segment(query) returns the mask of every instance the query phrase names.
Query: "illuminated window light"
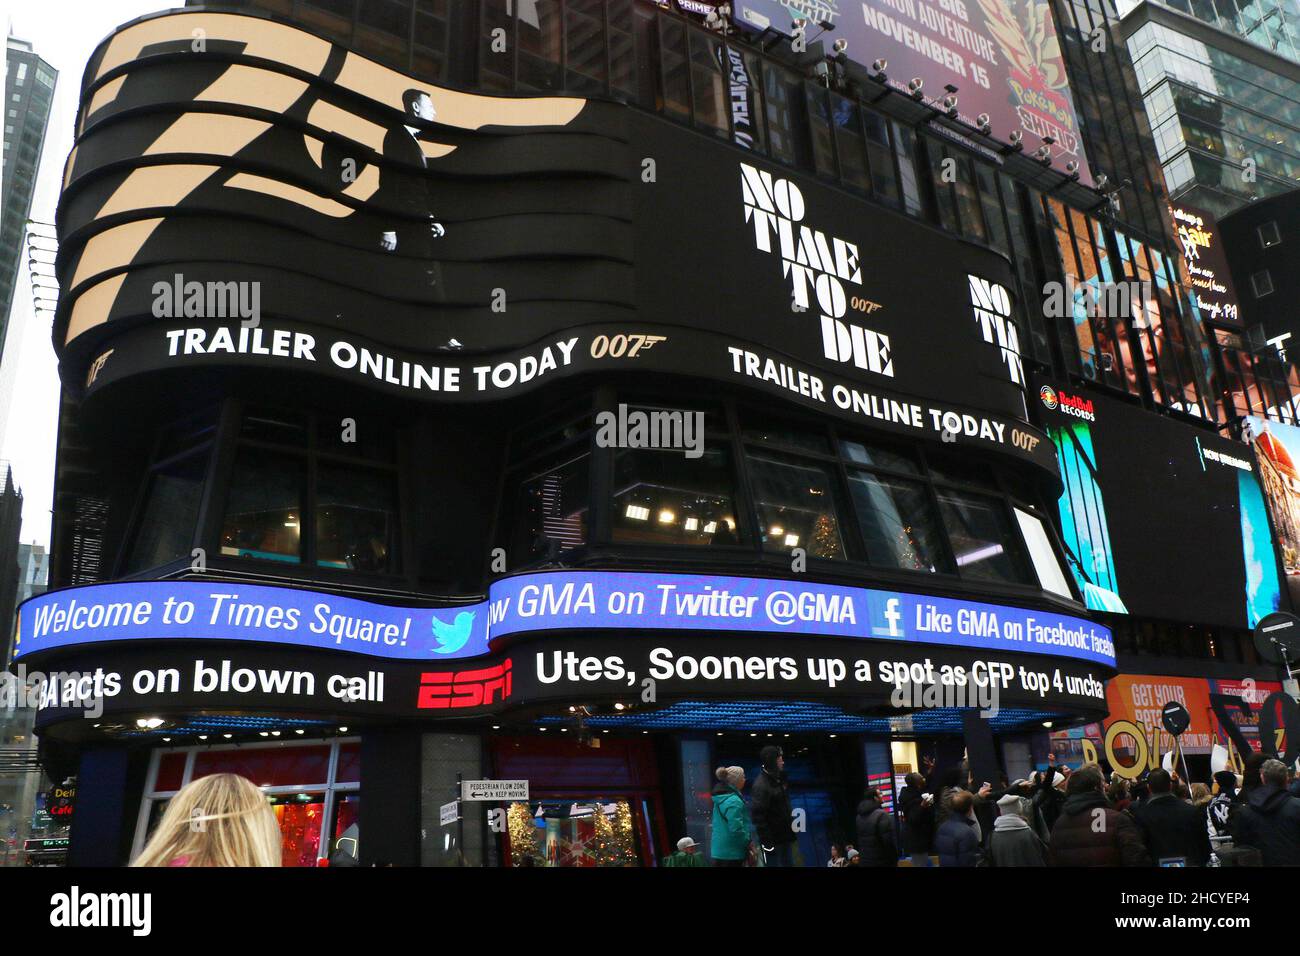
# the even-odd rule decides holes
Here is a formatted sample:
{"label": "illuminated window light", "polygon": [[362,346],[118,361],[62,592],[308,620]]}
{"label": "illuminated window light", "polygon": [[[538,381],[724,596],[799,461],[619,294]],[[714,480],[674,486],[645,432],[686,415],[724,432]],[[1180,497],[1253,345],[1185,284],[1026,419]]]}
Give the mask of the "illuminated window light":
{"label": "illuminated window light", "polygon": [[962,567],[1004,554],[1004,547],[999,544],[993,544],[958,556],[956,562],[958,566]]}
{"label": "illuminated window light", "polygon": [[699,522],[697,518],[693,517],[688,517],[683,524],[686,531],[695,532],[699,527]]}
{"label": "illuminated window light", "polygon": [[785,535],[784,542],[787,547],[794,547],[798,545],[799,539],[797,535],[791,534]]}
{"label": "illuminated window light", "polygon": [[773,537],[778,537],[782,536],[785,532],[783,526],[771,526],[770,532]]}
{"label": "illuminated window light", "polygon": [[717,521],[711,521],[706,523],[703,529],[704,533],[711,534],[715,532],[717,528]]}
{"label": "illuminated window light", "polygon": [[624,515],[629,519],[643,521],[648,520],[650,514],[649,509],[643,506],[635,505],[628,505]]}
{"label": "illuminated window light", "polygon": [[659,512],[658,519],[660,523],[669,524],[673,523],[675,521],[676,517],[675,513],[668,509],[664,509]]}

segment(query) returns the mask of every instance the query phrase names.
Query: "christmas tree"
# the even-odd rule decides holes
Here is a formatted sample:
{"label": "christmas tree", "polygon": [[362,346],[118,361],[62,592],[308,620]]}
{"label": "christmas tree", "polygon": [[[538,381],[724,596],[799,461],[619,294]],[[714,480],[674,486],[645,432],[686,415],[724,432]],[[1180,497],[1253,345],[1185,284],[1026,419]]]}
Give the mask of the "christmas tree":
{"label": "christmas tree", "polygon": [[634,866],[637,860],[634,839],[633,820],[628,802],[620,799],[617,803],[612,826],[612,841],[617,861],[614,865],[625,866]]}
{"label": "christmas tree", "polygon": [[512,803],[509,808],[507,819],[512,865],[518,866],[525,857],[535,856],[537,852],[536,828],[527,803]]}

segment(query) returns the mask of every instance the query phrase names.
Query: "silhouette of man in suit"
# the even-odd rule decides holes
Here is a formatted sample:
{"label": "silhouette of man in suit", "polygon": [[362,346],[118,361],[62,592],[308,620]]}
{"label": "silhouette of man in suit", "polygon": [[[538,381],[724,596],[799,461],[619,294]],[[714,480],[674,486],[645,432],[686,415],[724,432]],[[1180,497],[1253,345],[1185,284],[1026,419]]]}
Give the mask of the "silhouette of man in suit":
{"label": "silhouette of man in suit", "polygon": [[[432,209],[432,181],[416,170],[427,168],[426,158],[418,140],[421,127],[405,124],[388,131],[383,140],[382,153],[388,162],[380,170],[379,194],[388,210],[397,210],[405,214],[393,228],[382,233],[380,243],[384,250],[428,260],[433,260],[434,240],[445,235],[445,228],[436,221]],[[429,92],[417,89],[407,89],[403,95],[404,110],[409,118],[433,122],[436,114]],[[425,269],[430,284],[434,284],[434,264],[430,261]]]}

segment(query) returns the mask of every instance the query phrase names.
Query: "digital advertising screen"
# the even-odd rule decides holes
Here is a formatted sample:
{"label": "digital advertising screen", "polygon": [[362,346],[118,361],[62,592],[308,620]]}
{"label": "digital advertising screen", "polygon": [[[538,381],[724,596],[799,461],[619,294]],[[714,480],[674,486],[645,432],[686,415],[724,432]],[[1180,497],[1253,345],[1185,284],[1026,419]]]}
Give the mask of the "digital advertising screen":
{"label": "digital advertising screen", "polygon": [[[754,389],[887,431],[1026,458],[1051,471],[1047,441],[1026,423],[1014,276],[1006,259],[739,149],[619,104],[568,96],[487,96],[428,84],[285,24],[243,16],[188,11],[125,26],[92,59],[62,200],[61,297],[54,334],[64,365],[84,367],[86,399],[142,373],[206,366],[310,371],[417,401],[462,402],[509,399],[562,378],[602,370],[699,376]],[[730,62],[719,38],[709,54],[742,87],[745,62]],[[209,37],[205,52],[189,50],[195,29]]]}
{"label": "digital advertising screen", "polygon": [[1201,209],[1180,201],[1169,206],[1170,219],[1181,255],[1179,259],[1182,281],[1192,297],[1203,320],[1230,327],[1240,327],[1241,321],[1238,300],[1215,217]]}
{"label": "digital advertising screen", "polygon": [[1036,378],[1035,410],[1056,449],[1064,488],[1058,504],[1067,557],[1089,607],[1098,610],[1181,621],[1247,628],[1283,606],[1280,569],[1272,543],[1260,469],[1249,446],[1195,427],[1153,415],[1127,403]]}
{"label": "digital advertising screen", "polygon": [[742,0],[733,3],[734,17],[747,27],[790,33],[794,19],[808,19],[808,37],[818,37],[818,24],[832,23],[835,29],[824,40],[847,40],[849,58],[866,66],[881,58],[887,61],[888,84],[903,91],[914,77],[922,80],[925,100],[936,103],[944,99],[947,85],[957,87],[959,119],[972,126],[979,114],[989,114],[992,136],[1005,142],[1012,131],[1021,131],[1029,148],[1036,148],[1043,137],[1052,137],[1052,159],[1062,164],[1071,160],[1079,164],[1080,181],[1090,185],[1092,180],[1080,135],[1080,122],[1070,89],[1058,35],[1047,0]]}
{"label": "digital advertising screen", "polygon": [[1248,437],[1255,451],[1265,498],[1275,531],[1287,588],[1293,609],[1300,606],[1300,475],[1295,464],[1300,457],[1300,428],[1251,416],[1246,421]]}
{"label": "digital advertising screen", "polygon": [[[1109,714],[1105,721],[1051,733],[1052,747],[1059,760],[1077,767],[1097,754],[1112,764],[1131,764],[1135,757],[1145,752],[1147,765],[1159,765],[1163,755],[1175,748],[1174,740],[1162,727],[1161,712],[1167,703],[1176,702],[1187,708],[1192,722],[1178,740],[1185,753],[1199,755],[1209,754],[1215,745],[1239,751],[1229,731],[1230,724],[1254,751],[1259,749],[1259,724],[1265,705],[1273,694],[1281,691],[1281,684],[1269,681],[1213,679],[1141,674],[1122,674],[1107,683],[1106,698]],[[1215,706],[1215,699],[1234,702],[1232,707]],[[1106,737],[1114,730],[1109,753],[1106,748]]]}

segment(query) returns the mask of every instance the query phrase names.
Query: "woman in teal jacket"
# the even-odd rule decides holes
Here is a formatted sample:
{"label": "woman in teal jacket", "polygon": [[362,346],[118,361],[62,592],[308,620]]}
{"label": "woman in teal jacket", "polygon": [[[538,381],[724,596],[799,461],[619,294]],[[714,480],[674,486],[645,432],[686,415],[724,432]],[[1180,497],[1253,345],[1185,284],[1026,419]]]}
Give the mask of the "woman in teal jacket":
{"label": "woman in teal jacket", "polygon": [[751,822],[749,810],[741,794],[745,784],[744,771],[740,766],[718,768],[716,772],[718,782],[712,793],[713,810],[712,819],[711,854],[714,866],[743,866],[747,859],[751,838]]}

